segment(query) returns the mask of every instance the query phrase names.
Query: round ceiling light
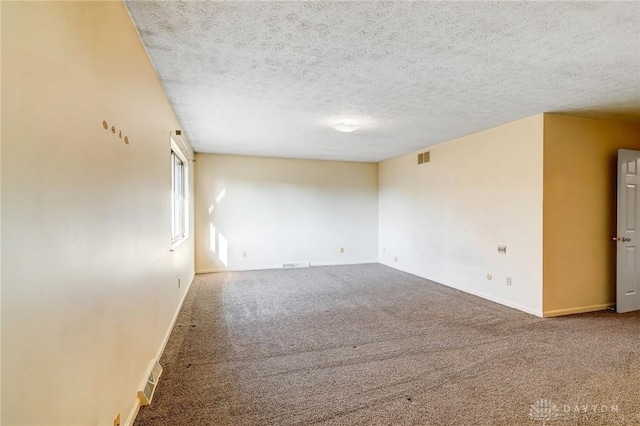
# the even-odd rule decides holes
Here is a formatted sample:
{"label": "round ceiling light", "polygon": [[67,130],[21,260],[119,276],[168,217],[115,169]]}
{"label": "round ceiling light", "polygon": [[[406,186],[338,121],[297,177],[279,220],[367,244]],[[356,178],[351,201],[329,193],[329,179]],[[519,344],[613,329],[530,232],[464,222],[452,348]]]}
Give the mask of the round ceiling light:
{"label": "round ceiling light", "polygon": [[352,132],[358,129],[360,127],[357,125],[352,123],[342,122],[332,127],[336,130],[340,132]]}

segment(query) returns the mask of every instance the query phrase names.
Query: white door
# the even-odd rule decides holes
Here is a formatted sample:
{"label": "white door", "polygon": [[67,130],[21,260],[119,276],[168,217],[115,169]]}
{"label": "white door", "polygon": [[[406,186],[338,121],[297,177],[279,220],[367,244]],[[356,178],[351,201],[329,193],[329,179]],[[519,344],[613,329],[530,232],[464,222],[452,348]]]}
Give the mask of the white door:
{"label": "white door", "polygon": [[619,150],[618,155],[617,228],[617,235],[614,239],[617,245],[617,298],[616,305],[618,313],[640,310],[640,194],[640,151],[626,150]]}

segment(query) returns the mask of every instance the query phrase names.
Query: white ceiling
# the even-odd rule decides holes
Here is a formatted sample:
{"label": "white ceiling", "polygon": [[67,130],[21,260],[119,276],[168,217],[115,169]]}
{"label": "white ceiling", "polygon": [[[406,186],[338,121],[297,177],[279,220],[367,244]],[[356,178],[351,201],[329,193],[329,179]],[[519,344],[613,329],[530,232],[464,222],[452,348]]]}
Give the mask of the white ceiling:
{"label": "white ceiling", "polygon": [[[591,3],[583,2],[332,2],[214,2],[126,1],[127,6],[189,140],[197,152],[359,161],[378,161],[542,112],[560,112],[640,119],[640,2]],[[353,133],[338,133],[331,126],[350,119],[361,126]]]}

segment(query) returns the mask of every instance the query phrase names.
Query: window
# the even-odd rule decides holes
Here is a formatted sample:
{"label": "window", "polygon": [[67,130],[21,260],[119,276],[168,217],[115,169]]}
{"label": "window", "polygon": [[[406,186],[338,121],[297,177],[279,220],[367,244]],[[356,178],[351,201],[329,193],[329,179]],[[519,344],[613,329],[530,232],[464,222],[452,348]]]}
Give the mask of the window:
{"label": "window", "polygon": [[188,177],[187,160],[173,139],[171,141],[171,155],[172,213],[172,249],[174,249],[187,239],[188,235]]}

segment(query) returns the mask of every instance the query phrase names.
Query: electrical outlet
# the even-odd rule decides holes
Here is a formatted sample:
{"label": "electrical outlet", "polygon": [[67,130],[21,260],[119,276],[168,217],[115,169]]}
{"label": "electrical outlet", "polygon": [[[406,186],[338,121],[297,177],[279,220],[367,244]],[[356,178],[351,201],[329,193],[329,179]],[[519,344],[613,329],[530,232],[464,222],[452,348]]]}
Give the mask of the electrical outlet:
{"label": "electrical outlet", "polygon": [[120,426],[121,424],[121,420],[120,413],[119,411],[114,419],[113,424],[115,426]]}
{"label": "electrical outlet", "polygon": [[344,247],[341,247],[340,249],[340,253],[344,253]]}
{"label": "electrical outlet", "polygon": [[397,255],[394,259],[395,262],[399,261],[398,260]]}
{"label": "electrical outlet", "polygon": [[509,275],[507,278],[506,276],[506,284],[507,286],[511,286],[512,284],[512,279]]}
{"label": "electrical outlet", "polygon": [[246,258],[247,258],[247,251],[243,251],[243,257]]}
{"label": "electrical outlet", "polygon": [[385,253],[386,253],[386,248],[383,247],[382,252]]}

